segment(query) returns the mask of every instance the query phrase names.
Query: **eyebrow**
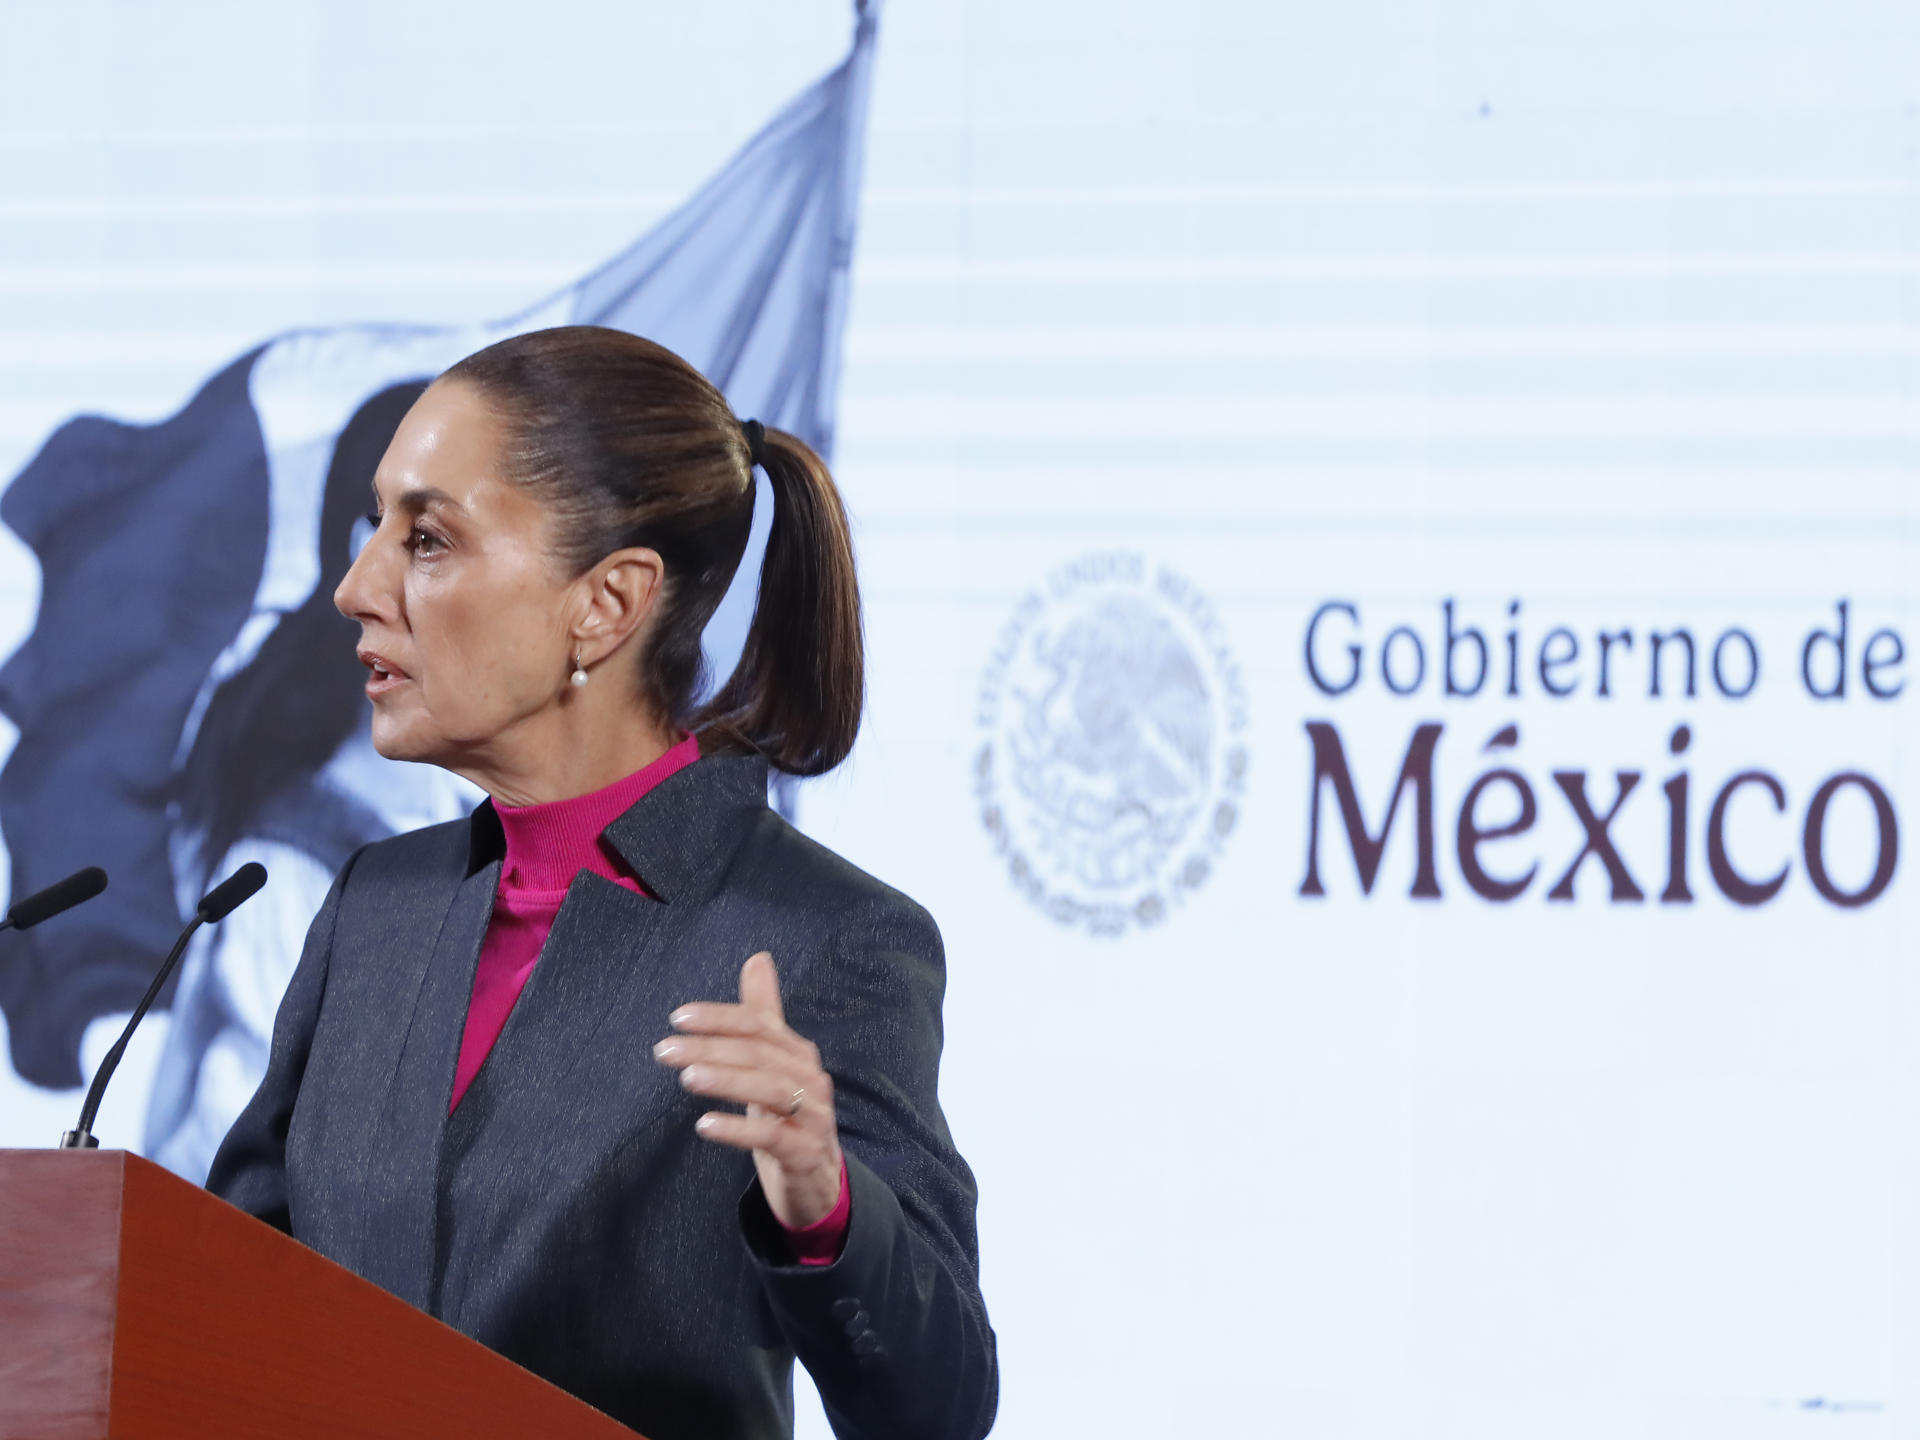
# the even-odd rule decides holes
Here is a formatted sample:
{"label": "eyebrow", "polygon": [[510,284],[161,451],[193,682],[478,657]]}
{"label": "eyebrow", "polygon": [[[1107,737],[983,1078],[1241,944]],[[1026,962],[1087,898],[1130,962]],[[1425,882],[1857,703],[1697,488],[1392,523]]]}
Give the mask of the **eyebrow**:
{"label": "eyebrow", "polygon": [[[410,510],[423,510],[436,503],[447,505],[455,509],[462,508],[457,500],[447,492],[436,487],[414,487],[402,491],[395,502],[399,508]],[[376,481],[369,486],[377,505],[380,499],[378,485]]]}

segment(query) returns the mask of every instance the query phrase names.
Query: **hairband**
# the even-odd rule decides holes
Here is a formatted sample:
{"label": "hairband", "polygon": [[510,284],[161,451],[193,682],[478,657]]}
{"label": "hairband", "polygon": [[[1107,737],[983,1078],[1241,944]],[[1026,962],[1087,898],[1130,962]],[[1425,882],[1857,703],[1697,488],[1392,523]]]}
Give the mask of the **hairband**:
{"label": "hairband", "polygon": [[765,427],[755,418],[740,423],[748,445],[751,461],[754,466],[764,467],[764,443]]}

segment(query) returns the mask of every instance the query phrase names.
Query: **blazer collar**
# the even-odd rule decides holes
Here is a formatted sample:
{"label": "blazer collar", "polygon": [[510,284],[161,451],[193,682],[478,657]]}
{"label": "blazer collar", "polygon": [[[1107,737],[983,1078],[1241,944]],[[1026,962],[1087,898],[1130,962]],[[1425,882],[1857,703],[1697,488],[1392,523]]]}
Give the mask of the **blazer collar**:
{"label": "blazer collar", "polygon": [[[759,756],[708,755],[663,780],[607,826],[603,835],[655,899],[669,903],[692,893],[722,840],[739,823],[743,815],[767,807],[768,763]],[[504,857],[504,835],[490,799],[482,802],[470,816],[467,876]]]}

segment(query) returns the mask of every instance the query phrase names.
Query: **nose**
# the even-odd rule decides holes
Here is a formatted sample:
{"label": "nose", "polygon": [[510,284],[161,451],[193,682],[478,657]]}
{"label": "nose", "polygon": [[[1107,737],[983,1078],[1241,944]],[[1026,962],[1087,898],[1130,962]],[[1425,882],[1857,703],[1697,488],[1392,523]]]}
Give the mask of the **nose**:
{"label": "nose", "polygon": [[383,584],[377,531],[375,537],[363,546],[336,588],[333,598],[337,609],[347,618],[364,624],[390,618],[391,607],[389,587]]}

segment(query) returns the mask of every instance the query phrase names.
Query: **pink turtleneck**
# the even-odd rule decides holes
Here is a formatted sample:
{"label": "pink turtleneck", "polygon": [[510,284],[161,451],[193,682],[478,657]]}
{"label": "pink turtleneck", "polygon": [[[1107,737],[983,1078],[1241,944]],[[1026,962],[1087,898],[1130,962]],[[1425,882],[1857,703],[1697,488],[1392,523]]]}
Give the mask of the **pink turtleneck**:
{"label": "pink turtleneck", "polygon": [[[524,806],[494,805],[505,839],[505,856],[492,916],[478,961],[449,1110],[456,1108],[493,1046],[539,958],[540,952],[574,877],[584,869],[642,895],[648,893],[614,851],[601,840],[603,830],[654,787],[700,758],[697,739],[689,735],[644,768],[598,791],[570,799]],[[840,1199],[833,1212],[812,1226],[786,1232],[798,1260],[809,1265],[829,1264],[838,1255],[850,1217],[850,1191],[843,1165]]]}

